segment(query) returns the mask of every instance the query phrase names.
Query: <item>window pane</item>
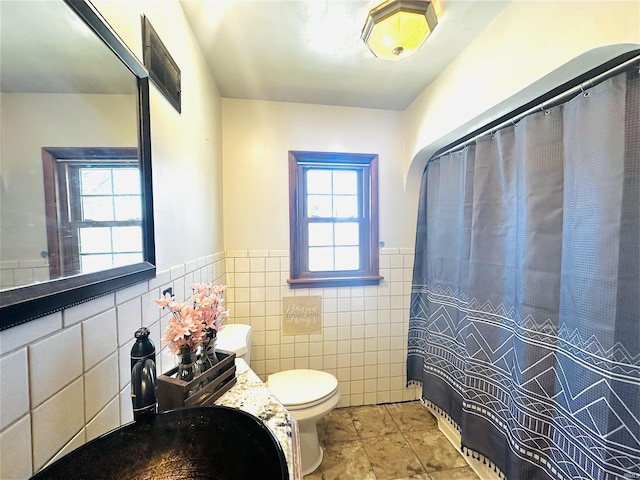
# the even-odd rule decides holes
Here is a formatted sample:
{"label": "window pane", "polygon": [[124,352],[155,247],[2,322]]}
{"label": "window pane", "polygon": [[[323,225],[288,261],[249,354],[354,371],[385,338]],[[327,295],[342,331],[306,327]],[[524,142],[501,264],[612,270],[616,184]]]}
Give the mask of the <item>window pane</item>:
{"label": "window pane", "polygon": [[312,194],[331,194],[331,171],[324,169],[320,170],[316,169],[306,170],[307,193]]}
{"label": "window pane", "polygon": [[136,263],[143,262],[142,256],[142,252],[139,253],[117,254],[113,254],[113,266],[115,267],[129,265]]}
{"label": "window pane", "polygon": [[335,245],[359,245],[359,223],[335,223]]}
{"label": "window pane", "polygon": [[333,173],[333,194],[346,194],[357,195],[358,191],[358,183],[357,172],[352,170],[335,170]]}
{"label": "window pane", "polygon": [[335,270],[359,270],[359,251],[358,247],[335,247]]}
{"label": "window pane", "polygon": [[360,284],[364,285],[377,284],[379,279],[378,248],[368,248],[378,244],[378,182],[378,156],[374,154],[359,154],[289,151],[289,195],[291,244],[290,249],[291,284],[293,288]]}
{"label": "window pane", "polygon": [[119,168],[113,170],[113,188],[115,194],[127,194],[140,195],[140,191],[141,190],[139,169],[135,168]]}
{"label": "window pane", "polygon": [[81,197],[82,207],[82,221],[113,221],[113,212],[112,197],[96,196],[94,197]]}
{"label": "window pane", "polygon": [[308,217],[322,217],[326,218],[332,216],[332,204],[331,206],[332,197],[329,195],[309,195],[307,198],[308,211],[307,214]]}
{"label": "window pane", "polygon": [[90,168],[92,169],[85,168],[80,169],[81,193],[83,195],[112,195],[111,169]]}
{"label": "window pane", "polygon": [[337,218],[354,218],[359,217],[358,206],[358,197],[349,195],[343,195],[339,196],[334,196],[334,209],[333,216]]}
{"label": "window pane", "polygon": [[308,240],[310,246],[331,246],[334,244],[333,231],[333,223],[310,223],[308,230]]}
{"label": "window pane", "polygon": [[329,271],[334,270],[333,247],[309,247],[309,271]]}
{"label": "window pane", "polygon": [[142,251],[142,232],[141,227],[135,227],[115,227],[112,229],[113,235],[113,252],[138,252]]}
{"label": "window pane", "polygon": [[117,221],[134,220],[142,220],[141,199],[139,196],[122,196],[114,198],[115,210],[115,218]]}
{"label": "window pane", "polygon": [[79,228],[80,254],[111,252],[111,235],[110,228],[106,227],[101,227],[97,228]]}
{"label": "window pane", "polygon": [[97,255],[83,255],[80,257],[81,263],[81,269],[82,273],[88,273],[113,268],[113,260],[111,254],[101,254]]}

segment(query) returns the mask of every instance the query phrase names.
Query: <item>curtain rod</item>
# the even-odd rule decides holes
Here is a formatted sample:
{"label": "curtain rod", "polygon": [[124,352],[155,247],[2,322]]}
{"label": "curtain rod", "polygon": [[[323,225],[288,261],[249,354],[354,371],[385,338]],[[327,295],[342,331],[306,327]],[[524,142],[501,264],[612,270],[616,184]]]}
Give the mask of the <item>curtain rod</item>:
{"label": "curtain rod", "polygon": [[605,80],[623,71],[640,60],[640,48],[621,55],[572,79],[529,102],[519,107],[436,151],[431,157],[427,163],[434,159],[464,148],[485,134],[499,130],[517,122],[526,116],[541,110],[545,110],[564,102],[578,93],[592,87]]}

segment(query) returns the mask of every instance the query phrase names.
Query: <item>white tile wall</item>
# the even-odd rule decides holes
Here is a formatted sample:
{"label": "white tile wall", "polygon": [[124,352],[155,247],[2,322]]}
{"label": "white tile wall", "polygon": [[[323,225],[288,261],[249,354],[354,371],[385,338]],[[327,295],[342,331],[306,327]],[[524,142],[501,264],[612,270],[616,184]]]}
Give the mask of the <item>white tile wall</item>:
{"label": "white tile wall", "polygon": [[[154,279],[5,331],[0,336],[0,478],[27,478],[48,463],[93,438],[133,419],[130,395],[130,351],[135,330],[143,325],[151,330],[151,337],[159,351],[157,355],[158,371],[162,373],[175,365],[175,358],[165,349],[160,351],[161,334],[169,317],[152,302],[166,287],[171,287],[179,300],[191,295],[190,284],[202,281],[228,284],[226,299],[232,322],[252,324],[254,331],[252,341],[252,367],[264,380],[268,374],[291,368],[311,368],[329,371],[339,378],[343,406],[369,404],[416,399],[420,396],[417,387],[405,388],[406,343],[411,273],[413,257],[410,249],[383,249],[380,257],[381,273],[385,279],[379,286],[291,290],[286,282],[289,272],[288,251],[230,251],[205,257],[159,272]],[[283,336],[280,325],[282,296],[321,295],[323,299],[323,328],[319,335]]]}
{"label": "white tile wall", "polygon": [[83,378],[79,378],[36,408],[31,411],[33,440],[33,463],[36,471],[45,465],[53,455],[79,432],[84,426],[84,401]]}
{"label": "white tile wall", "polygon": [[84,374],[85,399],[85,420],[90,421],[103,408],[105,404],[117,397],[119,392],[118,365],[118,354],[114,353]]}
{"label": "white tile wall", "polygon": [[114,347],[117,343],[117,332],[116,311],[114,307],[92,318],[90,318],[82,323],[83,353],[83,364],[85,371],[91,368],[110,354],[116,352]]}
{"label": "white tile wall", "polygon": [[27,350],[26,348],[22,348],[12,353],[0,358],[0,429],[3,429],[24,415],[29,411],[29,400]]}
{"label": "white tile wall", "polygon": [[30,415],[26,415],[7,428],[3,429],[0,435],[0,478],[4,479],[29,478],[32,474],[32,451],[31,428],[31,419]]}
{"label": "white tile wall", "polygon": [[[171,286],[180,300],[191,294],[190,286],[192,282],[207,281],[224,284],[224,253],[199,258],[159,273],[156,278],[5,331],[0,334],[0,479],[28,478],[44,466],[88,441],[133,419],[130,391],[130,352],[135,331],[143,325],[151,329],[151,337],[159,351],[165,318],[153,300],[159,297],[163,289]],[[174,365],[175,358],[165,350],[157,352],[158,370],[165,371]]]}
{"label": "white tile wall", "polygon": [[[269,374],[292,368],[310,368],[328,371],[338,378],[342,396],[340,405],[347,406],[419,399],[419,391],[416,387],[406,388],[406,349],[413,254],[412,249],[388,249],[381,249],[380,261],[381,273],[385,280],[378,286],[329,288],[323,289],[290,289],[286,281],[289,274],[288,251],[228,251],[225,262],[227,277],[227,305],[231,313],[231,322],[251,324],[253,328],[251,366],[264,381]],[[284,336],[281,329],[281,297],[297,295],[320,295],[323,299],[323,333],[312,335]]]}
{"label": "white tile wall", "polygon": [[106,407],[99,412],[86,426],[86,441],[89,441],[119,426],[120,424],[120,415],[119,417],[120,403],[119,396],[116,396],[108,403]]}
{"label": "white tile wall", "polygon": [[29,364],[31,407],[34,408],[76,379],[82,374],[82,351],[81,328],[79,324],[63,330],[29,346]]}

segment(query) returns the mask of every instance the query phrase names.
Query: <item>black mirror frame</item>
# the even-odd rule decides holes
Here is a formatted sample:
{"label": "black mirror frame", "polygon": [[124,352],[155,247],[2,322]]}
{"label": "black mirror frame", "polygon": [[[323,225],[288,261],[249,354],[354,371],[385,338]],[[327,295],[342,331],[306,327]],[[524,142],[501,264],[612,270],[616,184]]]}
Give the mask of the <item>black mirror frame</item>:
{"label": "black mirror frame", "polygon": [[0,292],[0,331],[7,329],[138,283],[156,276],[153,208],[150,127],[149,100],[149,75],[144,67],[88,0],[63,0],[105,43],[121,60],[138,79],[138,130],[140,163],[143,191],[143,242],[144,262],[94,273],[58,279]]}

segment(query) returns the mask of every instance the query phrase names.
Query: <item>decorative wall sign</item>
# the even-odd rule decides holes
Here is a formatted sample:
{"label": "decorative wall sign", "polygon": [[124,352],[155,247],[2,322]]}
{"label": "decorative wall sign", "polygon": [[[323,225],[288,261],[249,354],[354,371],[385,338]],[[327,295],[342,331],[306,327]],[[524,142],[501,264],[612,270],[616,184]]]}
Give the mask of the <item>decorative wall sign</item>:
{"label": "decorative wall sign", "polygon": [[181,74],[180,70],[146,16],[143,16],[142,21],[143,51],[143,59],[145,67],[148,69],[150,78],[171,104],[179,112],[181,112]]}
{"label": "decorative wall sign", "polygon": [[295,296],[293,297],[283,297],[283,306],[282,331],[283,335],[314,334],[321,333],[322,319],[322,296]]}

